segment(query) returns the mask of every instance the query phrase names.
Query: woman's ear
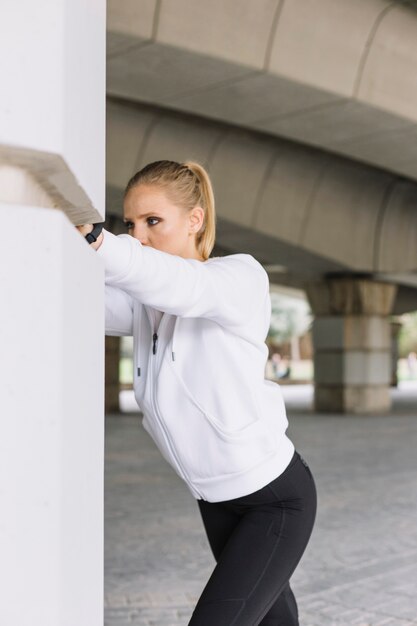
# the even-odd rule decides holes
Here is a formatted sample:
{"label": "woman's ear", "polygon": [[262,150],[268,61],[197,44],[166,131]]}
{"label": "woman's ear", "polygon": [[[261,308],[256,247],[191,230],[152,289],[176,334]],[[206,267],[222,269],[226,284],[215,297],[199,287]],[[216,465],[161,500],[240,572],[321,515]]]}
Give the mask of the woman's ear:
{"label": "woman's ear", "polygon": [[191,210],[190,215],[190,229],[192,233],[197,233],[201,228],[204,222],[204,211],[202,207],[196,206]]}

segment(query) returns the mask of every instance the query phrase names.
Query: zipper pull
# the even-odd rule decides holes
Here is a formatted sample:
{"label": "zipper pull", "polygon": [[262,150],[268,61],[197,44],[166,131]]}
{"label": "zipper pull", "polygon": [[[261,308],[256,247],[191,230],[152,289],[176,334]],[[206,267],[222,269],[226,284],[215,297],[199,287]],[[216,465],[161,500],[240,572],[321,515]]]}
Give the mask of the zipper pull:
{"label": "zipper pull", "polygon": [[158,337],[157,333],[154,333],[153,336],[153,354],[156,354],[156,344]]}

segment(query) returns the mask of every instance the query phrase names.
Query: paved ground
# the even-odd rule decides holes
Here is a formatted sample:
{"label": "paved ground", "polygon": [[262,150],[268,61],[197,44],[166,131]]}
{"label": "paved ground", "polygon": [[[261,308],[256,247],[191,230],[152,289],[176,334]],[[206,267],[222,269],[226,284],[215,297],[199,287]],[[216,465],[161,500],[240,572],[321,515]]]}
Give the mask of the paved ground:
{"label": "paved ground", "polygon": [[[417,622],[417,387],[393,391],[394,407],[391,415],[367,417],[315,415],[309,409],[312,391],[310,386],[296,387],[283,387],[290,423],[289,433],[298,449],[308,461],[316,479],[319,501],[317,520],[310,543],[292,580],[292,585],[298,601],[302,626],[409,626]],[[105,626],[186,626],[193,607],[214,565],[202,527],[196,503],[186,488],[165,462],[140,424],[140,413],[106,417],[105,530]],[[124,392],[123,405],[128,410],[136,408],[130,392]]]}

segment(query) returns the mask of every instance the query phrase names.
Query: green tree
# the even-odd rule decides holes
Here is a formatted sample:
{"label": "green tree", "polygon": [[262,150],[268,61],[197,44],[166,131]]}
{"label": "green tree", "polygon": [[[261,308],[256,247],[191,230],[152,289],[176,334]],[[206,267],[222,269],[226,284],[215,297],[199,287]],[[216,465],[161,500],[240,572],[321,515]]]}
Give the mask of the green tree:
{"label": "green tree", "polygon": [[267,338],[277,343],[283,343],[289,341],[293,337],[297,337],[303,335],[309,327],[311,322],[311,313],[308,304],[305,300],[292,297],[271,292],[271,320],[270,327]]}
{"label": "green tree", "polygon": [[400,356],[405,357],[411,352],[417,352],[417,312],[407,313],[400,317],[403,324],[399,334],[399,352]]}

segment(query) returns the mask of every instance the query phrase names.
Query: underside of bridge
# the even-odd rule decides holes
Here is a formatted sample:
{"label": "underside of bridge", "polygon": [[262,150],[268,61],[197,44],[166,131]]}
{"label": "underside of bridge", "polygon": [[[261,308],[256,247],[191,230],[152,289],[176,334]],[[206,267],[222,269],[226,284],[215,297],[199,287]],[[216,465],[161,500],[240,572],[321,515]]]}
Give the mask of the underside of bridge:
{"label": "underside of bridge", "polygon": [[251,253],[266,267],[272,283],[305,289],[316,318],[313,330],[315,346],[315,400],[317,409],[365,412],[389,407],[390,349],[389,315],[417,309],[417,86],[414,69],[417,62],[417,14],[412,3],[377,0],[311,0],[301,3],[290,0],[263,0],[259,2],[146,1],[112,2],[108,4],[107,129],[107,215],[113,229],[121,233],[122,190],[132,174],[149,162],[161,159],[201,161],[213,180],[218,220],[215,254]]}

